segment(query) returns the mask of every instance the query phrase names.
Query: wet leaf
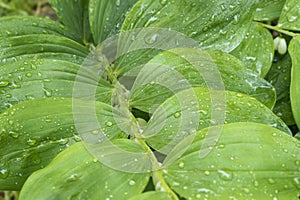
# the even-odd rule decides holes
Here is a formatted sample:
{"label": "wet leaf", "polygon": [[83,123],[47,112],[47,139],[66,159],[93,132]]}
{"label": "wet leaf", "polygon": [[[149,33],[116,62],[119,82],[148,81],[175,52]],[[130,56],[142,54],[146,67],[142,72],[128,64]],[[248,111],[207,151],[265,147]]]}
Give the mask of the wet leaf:
{"label": "wet leaf", "polygon": [[247,94],[256,98],[272,109],[275,101],[275,92],[272,86],[258,75],[247,69],[243,65],[239,60],[232,56],[221,52],[211,51],[201,51],[193,49],[181,48],[166,51],[156,56],[149,62],[145,65],[138,75],[132,88],[130,100],[131,106],[147,112],[153,112],[155,107],[161,104],[166,99],[177,92],[194,86],[201,86],[219,90],[229,90]]}
{"label": "wet leaf", "polygon": [[256,9],[254,19],[258,21],[271,21],[279,18],[283,7],[285,2],[285,0],[262,0],[264,1],[259,1],[259,2]]}
{"label": "wet leaf", "polygon": [[300,61],[299,57],[300,45],[300,36],[297,36],[292,39],[289,46],[289,52],[291,56],[292,62],[291,81],[290,91],[291,105],[294,118],[299,129],[300,125],[300,79],[299,81],[300,73]]}
{"label": "wet leaf", "polygon": [[[109,138],[115,138],[128,137],[120,129],[116,122],[114,114],[121,118],[122,114],[115,110],[110,106],[106,104],[98,102],[94,105],[87,101],[77,101],[77,110],[73,110],[72,99],[66,98],[45,98],[26,101],[18,104],[7,110],[0,116],[0,125],[1,129],[0,136],[0,171],[5,172],[5,176],[0,176],[0,190],[20,190],[23,184],[30,174],[37,170],[46,166],[59,152],[68,147],[72,143],[80,141],[82,137],[89,137],[98,142],[105,139],[100,135],[103,134]],[[98,123],[97,129],[92,126],[93,118],[92,113],[78,112],[79,109],[84,110],[93,109],[96,114]],[[80,118],[80,123],[74,124],[75,117]],[[77,127],[82,127],[78,136]]]}
{"label": "wet leaf", "polygon": [[89,0],[67,0],[63,1],[57,0],[49,0],[49,2],[55,11],[59,18],[61,22],[73,31],[80,40],[81,42],[86,43],[90,42],[92,40],[91,35],[90,27],[88,17],[88,8]]}
{"label": "wet leaf", "polygon": [[239,46],[230,53],[235,56],[243,62],[246,67],[257,73],[262,77],[266,75],[272,65],[274,49],[274,45],[273,38],[269,30],[266,29],[260,25],[256,23],[252,23],[251,27],[247,33],[246,36]]}
{"label": "wet leaf", "polygon": [[126,14],[130,9],[138,0],[128,0],[124,1],[120,0],[100,1],[96,0],[89,0],[89,18],[94,39],[96,45],[103,41],[105,39],[119,32],[121,26]]}
{"label": "wet leaf", "polygon": [[279,129],[289,134],[291,134],[289,129],[280,118],[275,115],[266,107],[255,99],[244,94],[228,91],[218,91],[208,90],[207,88],[195,87],[196,88],[187,89],[176,94],[169,98],[156,109],[148,123],[148,125],[143,132],[143,136],[149,145],[155,149],[165,153],[174,148],[174,145],[183,138],[197,131],[212,125],[223,124],[238,122],[253,122],[262,123]]}
{"label": "wet leaf", "polygon": [[[86,149],[82,143],[77,143],[72,146],[58,155],[45,169],[38,171],[31,176],[25,184],[20,195],[20,200],[35,199],[76,199],[112,199],[112,198],[124,200],[141,193],[146,186],[149,179],[149,173],[127,173],[114,170],[104,165],[92,156]],[[117,147],[120,143],[123,149],[133,152],[142,152],[143,150],[141,146],[134,142],[129,140],[118,140],[114,142]],[[126,142],[126,146],[122,144]]]}
{"label": "wet leaf", "polygon": [[280,28],[298,31],[300,31],[300,17],[299,13],[300,7],[300,1],[298,0],[286,0],[279,19],[278,25]]}
{"label": "wet leaf", "polygon": [[183,33],[199,42],[200,48],[207,48],[217,50],[221,50],[225,52],[229,52],[235,48],[243,39],[250,25],[254,8],[256,1],[247,1],[243,0],[235,1],[231,0],[221,1],[196,0],[184,1],[174,0],[176,1],[167,1],[141,0],[131,9],[124,22],[121,30],[131,30],[135,28],[156,27],[170,29]]}
{"label": "wet leaf", "polygon": [[[38,98],[59,97],[66,97],[70,98],[73,96],[74,82],[83,84],[80,89],[82,94],[84,89],[93,86],[98,89],[95,90],[96,100],[110,104],[111,104],[111,96],[113,88],[109,83],[104,80],[99,78],[93,71],[82,67],[76,64],[67,61],[48,59],[30,59],[22,59],[17,61],[4,64],[0,67],[0,112],[3,112],[7,108],[19,102]],[[80,68],[81,72],[77,73]]]}
{"label": "wet leaf", "polygon": [[289,54],[285,54],[280,60],[273,64],[270,70],[265,78],[268,81],[275,87],[277,96],[276,103],[273,109],[273,112],[278,116],[288,125],[294,125],[295,123],[292,112],[291,107],[290,96],[290,92],[291,70],[291,65],[292,67],[291,59]]}
{"label": "wet leaf", "polygon": [[220,137],[215,146],[206,157],[200,159],[199,151],[202,147],[202,143],[209,129],[204,129],[195,134],[193,142],[186,152],[182,156],[169,166],[166,167],[164,177],[173,189],[182,196],[188,199],[219,199],[225,197],[233,199],[247,199],[250,197],[254,199],[293,199],[298,199],[300,192],[299,188],[300,170],[300,142],[291,136],[271,127],[262,124],[250,123],[234,123],[220,127],[209,127],[213,130],[221,131]]}

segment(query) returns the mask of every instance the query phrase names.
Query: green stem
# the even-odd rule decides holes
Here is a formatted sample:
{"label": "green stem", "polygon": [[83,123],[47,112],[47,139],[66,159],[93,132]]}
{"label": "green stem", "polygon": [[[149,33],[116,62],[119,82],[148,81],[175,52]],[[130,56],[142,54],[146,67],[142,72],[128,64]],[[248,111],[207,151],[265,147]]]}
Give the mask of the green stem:
{"label": "green stem", "polygon": [[276,31],[284,34],[287,35],[294,37],[298,34],[285,30],[284,30],[277,26],[274,26],[266,24],[260,22],[256,22],[258,23],[264,27],[269,29],[274,30]]}
{"label": "green stem", "polygon": [[111,77],[109,78],[113,79],[115,90],[115,102],[116,104],[117,102],[119,111],[123,113],[128,119],[130,119],[130,126],[127,131],[134,140],[143,147],[150,159],[152,164],[152,174],[154,185],[156,186],[156,190],[164,191],[165,192],[170,196],[171,196],[173,200],[180,200],[177,196],[171,189],[166,182],[163,176],[163,174],[161,166],[153,152],[141,136],[142,136],[142,130],[137,120],[130,111],[129,104],[127,99],[127,95],[128,91],[117,81],[115,77]]}

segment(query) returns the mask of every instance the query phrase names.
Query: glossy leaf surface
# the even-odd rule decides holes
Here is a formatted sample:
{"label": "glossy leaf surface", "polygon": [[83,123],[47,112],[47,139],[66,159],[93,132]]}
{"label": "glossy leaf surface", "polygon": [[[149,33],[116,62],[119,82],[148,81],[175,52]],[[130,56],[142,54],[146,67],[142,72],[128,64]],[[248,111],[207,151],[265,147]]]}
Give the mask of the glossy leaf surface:
{"label": "glossy leaf surface", "polygon": [[129,199],[130,200],[147,200],[151,199],[160,200],[172,200],[172,198],[171,198],[166,194],[168,193],[162,192],[158,192],[150,191],[152,192],[148,192],[138,195],[137,195]]}
{"label": "glossy leaf surface", "polygon": [[284,29],[294,30],[296,31],[300,31],[300,18],[299,14],[300,6],[300,0],[286,0],[279,19],[278,26]]}
{"label": "glossy leaf surface", "polygon": [[[87,152],[86,148],[80,142],[72,146],[58,155],[45,169],[38,171],[31,176],[25,184],[20,195],[20,200],[42,199],[46,198],[50,200],[63,199],[109,199],[113,198],[123,200],[125,200],[142,192],[149,180],[149,174],[127,173],[111,169],[100,162]],[[126,150],[133,152],[143,152],[143,149],[135,143],[129,140],[118,140],[114,142],[116,146],[120,146]]]}
{"label": "glossy leaf surface", "polygon": [[283,7],[285,2],[285,0],[262,0],[257,4],[256,13],[255,11],[254,19],[258,21],[271,21],[279,18]]}
{"label": "glossy leaf surface", "polygon": [[[83,128],[85,125],[85,132],[80,134],[98,133],[100,131],[110,138],[116,138],[127,137],[118,127],[114,119],[113,112],[120,117],[123,115],[106,104],[96,101],[95,108],[99,123],[99,130],[95,130],[90,126],[91,114],[83,113],[76,113],[72,108],[72,99],[56,98],[47,98],[22,102],[5,111],[0,117],[0,125],[1,129],[0,138],[0,189],[5,190],[20,190],[24,182],[30,174],[37,170],[46,166],[56,155],[60,151],[66,148],[73,143],[82,140],[77,133],[73,119],[73,116],[80,116],[82,120],[80,124]],[[77,108],[85,109],[89,109],[93,104],[87,101],[77,102]]]}
{"label": "glossy leaf surface", "polygon": [[201,130],[196,134],[193,142],[186,152],[172,164],[166,168],[164,176],[171,187],[179,194],[187,199],[251,199],[270,199],[297,199],[300,194],[300,142],[288,135],[276,129],[262,124],[250,123],[235,123],[226,125],[220,129],[217,127],[209,127],[212,129],[221,130],[221,134],[219,139],[216,145],[206,157],[202,158],[199,157],[199,152],[208,129]]}

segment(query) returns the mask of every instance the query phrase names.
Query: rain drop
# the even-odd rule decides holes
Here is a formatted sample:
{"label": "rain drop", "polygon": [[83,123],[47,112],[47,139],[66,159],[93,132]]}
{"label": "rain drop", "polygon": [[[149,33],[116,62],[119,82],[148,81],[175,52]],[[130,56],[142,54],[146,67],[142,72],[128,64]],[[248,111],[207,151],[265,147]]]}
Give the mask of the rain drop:
{"label": "rain drop", "polygon": [[9,135],[14,138],[15,138],[15,139],[19,137],[19,133],[14,131],[9,131]]}
{"label": "rain drop", "polygon": [[27,140],[27,144],[30,146],[34,146],[36,144],[36,140],[28,138],[30,139]]}
{"label": "rain drop", "polygon": [[133,186],[137,183],[133,180],[130,180],[129,183],[130,186]]}
{"label": "rain drop", "polygon": [[119,7],[121,3],[121,0],[116,0],[116,6]]}
{"label": "rain drop", "polygon": [[300,178],[299,177],[295,177],[292,182],[294,186],[295,186],[300,189]]}
{"label": "rain drop", "polygon": [[184,167],[184,162],[181,161],[178,166],[179,166],[179,168],[183,169]]}
{"label": "rain drop", "polygon": [[217,171],[220,178],[226,181],[228,181],[232,180],[233,176],[232,172],[228,169],[220,169]]}
{"label": "rain drop", "polygon": [[9,85],[9,81],[5,80],[1,80],[0,83],[0,87],[5,87]]}
{"label": "rain drop", "polygon": [[160,5],[166,5],[167,1],[168,0],[160,0],[158,1],[162,4]]}
{"label": "rain drop", "polygon": [[178,118],[182,115],[181,114],[180,112],[176,112],[174,115],[175,118]]}
{"label": "rain drop", "polygon": [[0,172],[0,178],[2,179],[6,179],[7,178],[9,174],[9,170],[5,168],[3,169],[1,169]]}
{"label": "rain drop", "polygon": [[152,45],[156,42],[157,42],[159,35],[160,34],[153,34],[153,35],[149,37],[145,37],[144,41],[145,41],[146,44],[151,45]]}
{"label": "rain drop", "polygon": [[275,180],[271,178],[269,178],[268,181],[270,184],[274,184],[275,182]]}
{"label": "rain drop", "polygon": [[71,175],[67,178],[66,182],[73,182],[79,179],[79,175],[77,174],[73,174]]}
{"label": "rain drop", "polygon": [[114,124],[110,121],[107,121],[105,124],[109,127],[110,127]]}

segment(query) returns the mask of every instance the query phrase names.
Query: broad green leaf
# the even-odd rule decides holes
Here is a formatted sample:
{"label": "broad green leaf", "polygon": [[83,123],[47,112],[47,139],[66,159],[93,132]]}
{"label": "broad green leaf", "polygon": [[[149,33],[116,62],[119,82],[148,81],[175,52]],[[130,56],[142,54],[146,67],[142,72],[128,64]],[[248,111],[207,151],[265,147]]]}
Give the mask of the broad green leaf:
{"label": "broad green leaf", "polygon": [[278,26],[284,29],[294,30],[296,31],[300,31],[300,17],[299,13],[300,7],[300,0],[286,0],[279,19]]}
{"label": "broad green leaf", "polygon": [[151,27],[168,28],[183,33],[199,42],[200,48],[207,48],[217,50],[221,50],[225,52],[229,52],[235,48],[243,39],[247,32],[252,20],[252,15],[256,1],[251,1],[241,0],[237,1],[229,0],[220,1],[196,0],[185,1],[177,0],[172,1],[140,0],[134,6],[126,17],[121,30],[131,30],[136,28]]}
{"label": "broad green leaf", "polygon": [[59,18],[62,23],[68,27],[73,30],[73,31],[79,39],[80,38],[83,43],[86,43],[91,42],[91,34],[88,16],[88,8],[89,0],[63,0],[65,1],[57,0],[49,0],[49,2],[55,11]]}
{"label": "broad green leaf", "polygon": [[282,58],[273,64],[270,70],[266,76],[266,80],[268,81],[275,87],[277,96],[276,103],[273,109],[273,112],[278,116],[288,125],[294,125],[295,123],[292,112],[291,107],[290,96],[290,92],[291,70],[291,65],[292,67],[291,59],[289,54],[285,54]]}
{"label": "broad green leaf", "polygon": [[74,62],[78,62],[76,58],[79,57],[86,57],[89,52],[87,48],[76,42],[65,37],[53,35],[33,34],[29,34],[31,35],[17,36],[5,38],[1,38],[0,46],[1,50],[0,55],[0,60],[2,64],[10,61],[14,61],[23,57],[28,56],[32,56],[34,55],[38,57],[51,58],[51,55],[54,54],[54,58],[60,58],[59,54],[68,54],[74,57]]}
{"label": "broad green leaf", "polygon": [[105,1],[93,0],[89,0],[89,17],[91,28],[93,35],[94,39],[94,43],[97,45],[105,39],[119,32],[121,26],[126,14],[130,9],[138,0],[128,0],[124,1],[120,0],[109,0]]}
{"label": "broad green leaf", "polygon": [[158,200],[172,200],[172,198],[168,196],[169,195],[165,192],[152,191],[150,192],[143,193],[139,195],[137,195],[129,199],[130,200],[151,200],[149,199]]}
{"label": "broad green leaf", "polygon": [[[142,192],[149,180],[149,173],[127,173],[114,170],[104,165],[96,159],[88,152],[83,144],[78,143],[73,145],[58,155],[45,169],[38,171],[29,177],[21,191],[20,200],[51,199],[55,200],[60,199],[112,199],[125,200]],[[127,140],[117,140],[114,145],[118,146],[119,144],[126,150],[133,152],[143,152],[143,148],[133,141]]]}
{"label": "broad green leaf", "polygon": [[76,38],[67,27],[65,27],[61,24],[52,20],[45,18],[41,18],[29,16],[25,17],[26,16],[16,16],[12,17],[4,17],[0,18],[0,38],[5,38],[10,37],[27,35],[34,34],[51,34],[59,36],[63,36],[76,40]]}
{"label": "broad green leaf", "polygon": [[178,91],[195,86],[200,86],[212,88],[209,84],[210,81],[212,85],[224,84],[224,88],[216,88],[221,90],[224,89],[244,93],[256,98],[270,108],[272,108],[275,102],[275,90],[270,84],[249,69],[246,69],[240,61],[231,55],[225,53],[213,51],[200,51],[195,49],[177,48],[162,53],[154,57],[151,61],[146,64],[137,77],[131,92],[130,100],[131,106],[147,112],[149,112],[154,106],[159,105],[169,97]]}
{"label": "broad green leaf", "polygon": [[258,21],[271,21],[279,18],[283,7],[285,2],[285,0],[262,0],[264,1],[259,1],[259,4],[258,2],[256,10],[255,12],[254,19]]}
{"label": "broad green leaf", "polygon": [[[182,91],[169,98],[158,107],[153,114],[147,126],[143,132],[143,135],[150,146],[157,150],[160,150],[164,147],[168,146],[173,147],[173,140],[179,138],[184,137],[197,131],[215,124],[220,121],[220,117],[224,116],[224,124],[238,122],[253,122],[262,123],[279,129],[289,134],[291,134],[289,129],[280,118],[275,115],[266,107],[255,99],[244,94],[228,91],[223,95],[221,94],[225,91],[217,91],[209,90],[206,88],[196,87]],[[219,99],[224,97],[227,99]]]}
{"label": "broad green leaf", "polygon": [[256,23],[252,23],[251,27],[247,33],[246,36],[239,46],[230,53],[235,56],[243,62],[246,67],[259,74],[262,78],[267,74],[272,64],[273,58],[274,49],[274,45],[273,38],[269,30],[266,29],[260,25]]}
{"label": "broad green leaf", "polygon": [[187,199],[287,199],[297,199],[300,195],[300,142],[291,136],[271,127],[262,124],[250,123],[235,123],[222,126],[222,130],[218,127],[210,127],[210,129],[214,129],[222,131],[219,139],[216,145],[206,157],[202,158],[199,157],[199,151],[202,147],[202,143],[209,129],[202,130],[195,134],[193,142],[182,156],[169,166],[166,167],[164,176],[166,180],[177,193]]}
{"label": "broad green leaf", "polygon": [[[67,97],[71,98],[73,95],[73,89],[75,81],[83,84],[81,90],[93,85],[97,86],[95,93],[95,100],[111,104],[111,96],[113,89],[109,83],[102,79],[98,82],[99,77],[94,72],[79,66],[79,65],[69,62],[59,60],[45,59],[24,59],[13,62],[9,62],[1,66],[0,67],[0,113],[10,106],[19,102],[38,98],[55,97]],[[80,74],[78,74],[78,69],[82,70]]]}
{"label": "broad green leaf", "polygon": [[300,78],[299,80],[300,74],[300,61],[299,57],[300,47],[300,36],[297,36],[292,39],[289,46],[289,52],[291,56],[292,62],[291,80],[290,93],[291,105],[294,118],[299,129],[300,125]]}
{"label": "broad green leaf", "polygon": [[[92,113],[77,113],[72,106],[72,99],[68,98],[46,98],[27,101],[18,104],[6,110],[0,117],[0,125],[1,129],[0,136],[0,190],[20,190],[24,182],[30,174],[37,170],[46,166],[56,155],[60,151],[66,148],[72,143],[82,140],[78,134],[75,126],[85,127],[85,132],[81,132],[82,136],[91,133],[96,133],[95,137],[99,131],[109,138],[115,138],[128,137],[120,129],[115,120],[114,113],[122,118],[122,114],[108,105],[100,102],[95,102],[95,108],[89,101],[77,101],[77,110],[89,109],[93,108],[97,116],[99,126],[96,131],[91,125]],[[74,116],[81,117],[80,124],[74,124]]]}

